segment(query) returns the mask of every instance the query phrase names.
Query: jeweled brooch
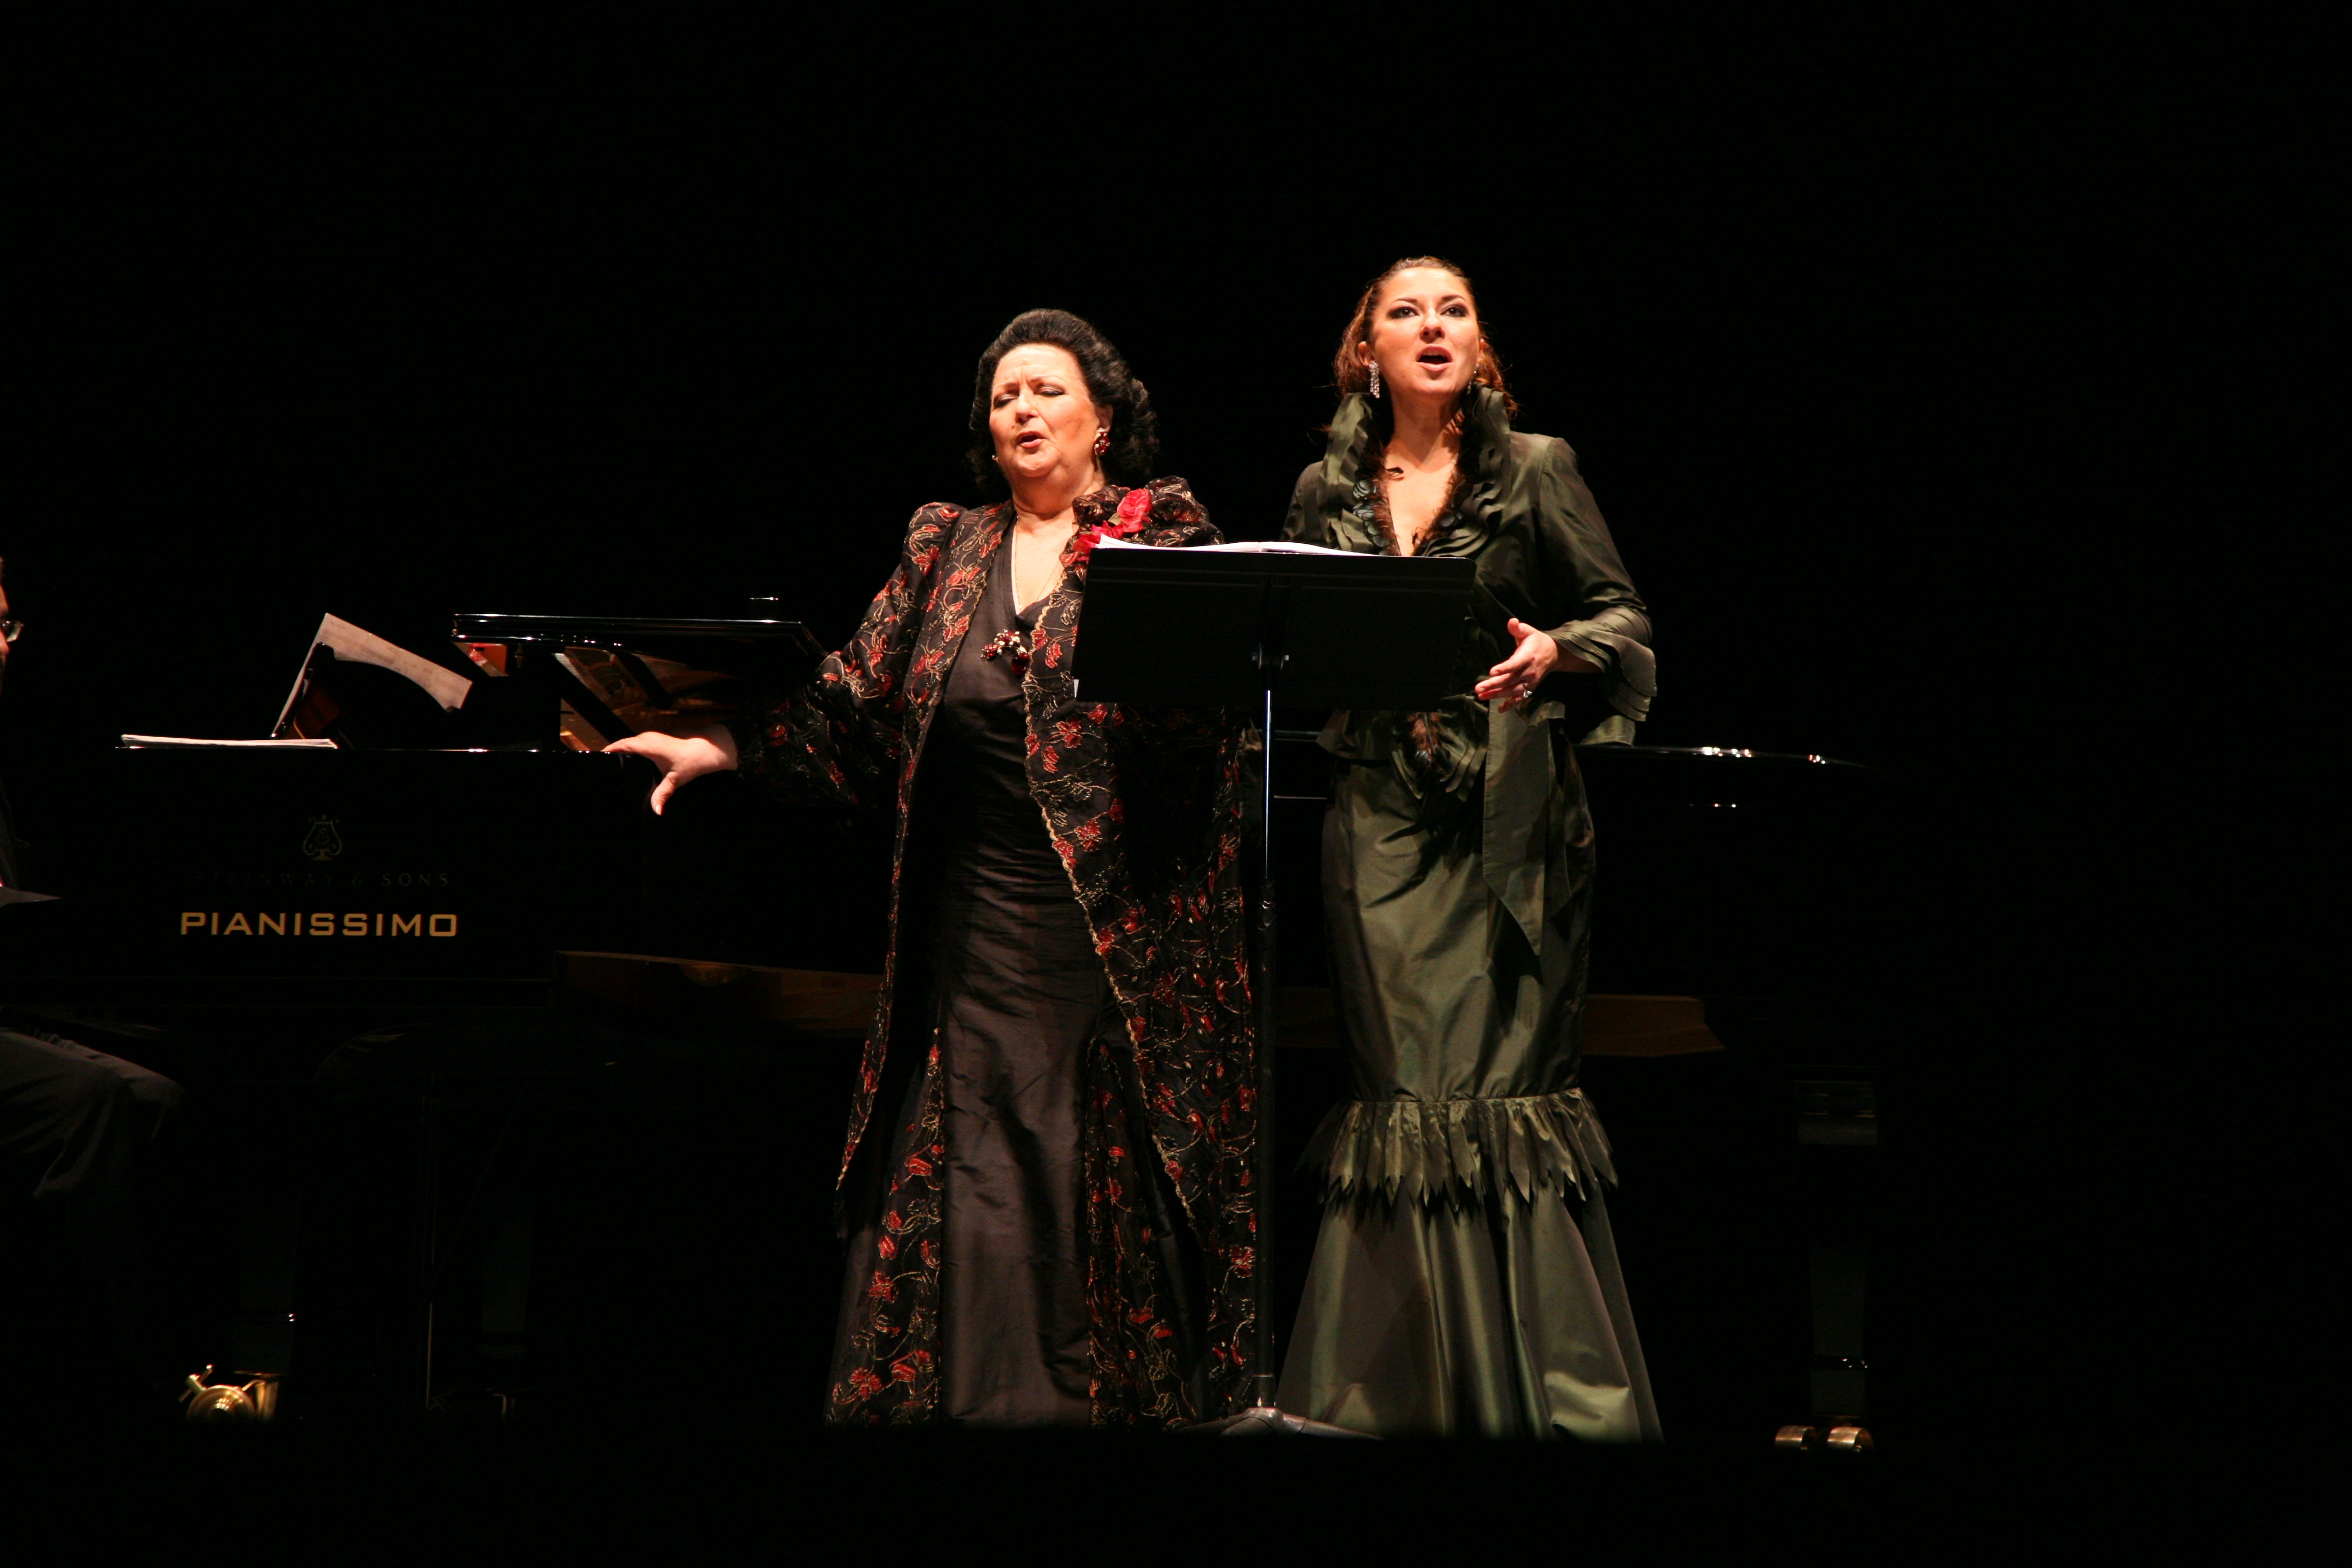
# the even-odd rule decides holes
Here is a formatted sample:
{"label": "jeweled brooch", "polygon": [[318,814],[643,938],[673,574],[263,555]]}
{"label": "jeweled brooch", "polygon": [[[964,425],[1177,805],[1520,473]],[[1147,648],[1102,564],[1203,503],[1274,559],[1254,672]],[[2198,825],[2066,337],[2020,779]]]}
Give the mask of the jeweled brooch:
{"label": "jeweled brooch", "polygon": [[982,657],[989,661],[1009,654],[1011,667],[1017,673],[1024,673],[1031,658],[1031,649],[1018,628],[1008,628],[1001,633],[982,649]]}

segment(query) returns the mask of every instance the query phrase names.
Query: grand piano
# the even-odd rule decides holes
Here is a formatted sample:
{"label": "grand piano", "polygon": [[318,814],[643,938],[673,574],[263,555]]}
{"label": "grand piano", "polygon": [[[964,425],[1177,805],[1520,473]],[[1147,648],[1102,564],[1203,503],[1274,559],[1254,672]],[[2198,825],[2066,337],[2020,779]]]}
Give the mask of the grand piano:
{"label": "grand piano", "polygon": [[[461,641],[431,663],[328,617],[270,739],[222,745],[139,735],[76,769],[69,788],[46,790],[44,879],[66,897],[8,933],[10,999],[131,1005],[535,1005],[550,1001],[559,951],[668,952],[718,962],[786,952],[824,972],[877,967],[881,895],[851,868],[873,845],[846,824],[787,824],[755,809],[730,779],[661,824],[644,809],[650,765],[599,748],[642,727],[704,723],[736,711],[744,682],[796,679],[819,655],[798,622],[742,619],[562,621],[551,616],[460,616]],[[835,889],[836,918],[786,931],[794,897],[777,889]],[[732,665],[723,679],[691,663]]]}
{"label": "grand piano", "polygon": [[[142,736],[56,774],[37,795],[47,903],[0,910],[0,1005],[135,1055],[141,1041],[194,1054],[215,1099],[244,1109],[234,1224],[235,1366],[318,1386],[310,1408],[578,1406],[595,1398],[604,1361],[662,1362],[686,1410],[735,1342],[794,1346],[778,1396],[790,1418],[812,1411],[834,1304],[828,1191],[855,1049],[869,1017],[884,939],[888,825],[779,808],[737,777],[705,780],[653,817],[650,764],[598,750],[619,734],[718,719],[814,666],[819,640],[768,606],[708,620],[459,615],[446,647],[398,649],[328,616],[266,745],[217,745]],[[1861,1258],[1874,1198],[1817,1200],[1794,1222],[1760,1194],[1819,1188],[1824,1151],[1847,1159],[1829,1186],[1863,1193],[1899,967],[1898,870],[1885,846],[1900,793],[1884,773],[1820,756],[1597,743],[1579,748],[1602,847],[1587,1069],[1628,1177],[1619,1221],[1668,1413],[1751,1422],[1761,1411],[1862,1412]],[[1312,742],[1319,715],[1284,714],[1274,737],[1284,1091],[1277,1142],[1295,1152],[1347,1081],[1324,956],[1317,847],[1329,763]],[[1280,1323],[1304,1279],[1315,1203],[1303,1180],[1287,1190]],[[1757,1263],[1749,1300],[1712,1289],[1726,1257]],[[715,1254],[746,1259],[730,1285],[708,1284]]]}

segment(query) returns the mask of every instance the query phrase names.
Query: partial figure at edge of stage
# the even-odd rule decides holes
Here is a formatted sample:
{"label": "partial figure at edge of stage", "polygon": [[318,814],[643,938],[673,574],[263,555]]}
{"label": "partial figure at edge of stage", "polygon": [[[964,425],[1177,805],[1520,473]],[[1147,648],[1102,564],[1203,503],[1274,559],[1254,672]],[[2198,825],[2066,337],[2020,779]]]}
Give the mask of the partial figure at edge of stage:
{"label": "partial figure at edge of stage", "polygon": [[[147,1338],[157,1326],[144,1319],[148,1279],[159,1261],[144,1224],[159,1184],[159,1150],[176,1132],[186,1096],[178,1082],[26,1020],[0,1016],[0,1275],[9,1281],[0,1317],[20,1352],[38,1362],[44,1374],[16,1398],[12,1418],[51,1417],[60,1409],[102,1415],[133,1407],[146,1366]],[[5,784],[0,781],[0,905],[32,897],[22,884]],[[22,626],[13,616],[0,561],[0,684]]]}

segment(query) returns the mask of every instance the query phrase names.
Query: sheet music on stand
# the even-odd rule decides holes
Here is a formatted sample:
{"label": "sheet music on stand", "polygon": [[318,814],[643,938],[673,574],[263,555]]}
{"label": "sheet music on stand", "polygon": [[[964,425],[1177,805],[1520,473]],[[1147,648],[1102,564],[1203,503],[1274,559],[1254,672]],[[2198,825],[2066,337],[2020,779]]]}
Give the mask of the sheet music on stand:
{"label": "sheet music on stand", "polygon": [[[1087,699],[1135,705],[1225,706],[1254,711],[1270,741],[1276,703],[1360,710],[1425,710],[1463,689],[1456,661],[1476,570],[1467,559],[1380,556],[1277,542],[1171,549],[1106,540],[1092,553],[1074,656],[1074,678]],[[1276,1032],[1273,766],[1269,743],[1261,767],[1261,879],[1252,962],[1258,1088],[1253,1182],[1258,1258],[1253,1274],[1252,1407],[1205,1427],[1222,1435],[1359,1435],[1285,1414],[1278,1409],[1267,1295],[1276,1241],[1270,1195],[1278,1179],[1273,1154]]]}

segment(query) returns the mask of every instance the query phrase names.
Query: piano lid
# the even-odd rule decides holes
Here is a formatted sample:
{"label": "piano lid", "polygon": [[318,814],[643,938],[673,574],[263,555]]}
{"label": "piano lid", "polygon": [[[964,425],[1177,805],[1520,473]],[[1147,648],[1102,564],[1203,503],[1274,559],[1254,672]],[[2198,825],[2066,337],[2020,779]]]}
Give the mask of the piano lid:
{"label": "piano lid", "polygon": [[494,692],[512,709],[528,689],[538,709],[556,719],[553,731],[532,719],[528,732],[558,734],[565,746],[588,751],[642,730],[694,728],[739,717],[761,693],[806,679],[824,651],[802,622],[761,615],[735,617],[590,616],[476,612],[453,616],[452,637],[469,659],[492,679],[476,682],[478,692]]}
{"label": "piano lid", "polygon": [[770,655],[802,655],[812,664],[826,651],[802,622],[784,618],[572,616],[486,612],[456,614],[451,633],[457,641],[548,647],[596,647],[658,649],[666,644],[708,651],[715,643]]}
{"label": "piano lid", "polygon": [[640,730],[690,728],[726,721],[743,712],[755,693],[803,680],[824,653],[802,622],[773,616],[603,616],[483,612],[453,616],[456,671],[334,617],[325,617],[271,733],[278,738],[321,738],[369,749],[568,749],[592,751]]}

